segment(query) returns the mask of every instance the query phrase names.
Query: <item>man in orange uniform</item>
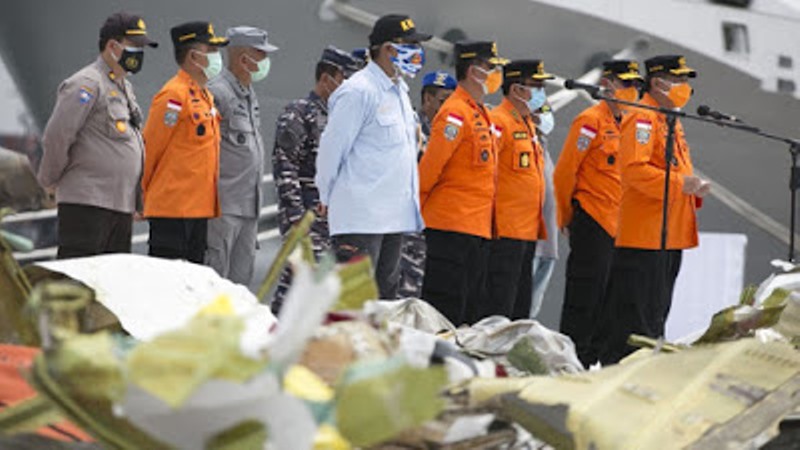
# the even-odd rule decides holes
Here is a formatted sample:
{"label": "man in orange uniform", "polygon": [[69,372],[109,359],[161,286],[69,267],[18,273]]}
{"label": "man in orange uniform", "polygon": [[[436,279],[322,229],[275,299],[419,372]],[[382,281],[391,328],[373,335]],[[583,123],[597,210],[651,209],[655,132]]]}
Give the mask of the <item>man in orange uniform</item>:
{"label": "man in orange uniform", "polygon": [[203,263],[206,249],[207,219],[220,216],[220,207],[217,194],[220,144],[219,116],[214,106],[213,97],[206,87],[207,81],[219,74],[222,64],[219,48],[229,43],[226,38],[215,36],[212,25],[207,22],[191,22],[171,28],[171,37],[175,47],[175,58],[181,70],[154,97],[144,131],[145,147],[145,165],[142,183],[144,199],[144,214],[150,223],[149,254],[154,256],[187,260],[196,263]]}
{"label": "man in orange uniform", "polygon": [[[604,297],[613,256],[622,188],[620,178],[618,149],[624,108],[612,102],[602,101],[580,113],[574,120],[554,172],[558,227],[567,234],[570,242],[565,293],[560,322],[560,331],[569,336],[575,344],[578,356],[587,367],[597,361],[597,351],[593,339]],[[637,83],[642,81],[637,61],[615,60],[603,63],[603,72],[600,84],[608,95],[631,102],[638,99]]]}
{"label": "man in orange uniform", "polygon": [[[664,335],[664,326],[670,309],[674,284],[680,269],[682,250],[698,246],[696,210],[700,205],[700,199],[710,191],[710,185],[694,175],[689,148],[680,121],[676,123],[674,147],[669,185],[668,219],[666,250],[661,252],[662,209],[666,164],[665,152],[668,128],[665,116],[656,112],[633,109],[623,123],[621,138],[622,183],[623,191],[620,209],[616,249],[609,282],[603,320],[613,324],[600,355],[602,364],[615,363],[634,349],[625,343],[631,333],[657,338]],[[696,77],[696,71],[686,66],[685,57],[669,55],[651,58],[645,62],[647,76],[642,105],[672,109],[684,107],[693,93],[687,79]]]}
{"label": "man in orange uniform", "polygon": [[539,60],[516,60],[504,67],[503,102],[491,111],[490,117],[499,133],[498,146],[498,175],[495,213],[496,217],[497,238],[490,243],[487,283],[487,298],[477,306],[479,318],[495,315],[500,315],[515,319],[527,319],[530,313],[532,284],[532,266],[537,240],[547,237],[542,213],[545,193],[543,148],[537,138],[536,127],[532,114],[542,107],[546,101],[544,82],[555,77],[544,71],[544,63]]}
{"label": "man in orange uniform", "polygon": [[442,106],[433,121],[427,149],[420,163],[420,202],[426,226],[425,235],[427,246],[422,298],[433,305],[457,326],[477,318],[476,306],[483,296],[487,261],[488,240],[492,238],[496,179],[496,138],[489,114],[483,103],[483,96],[496,92],[502,85],[502,66],[509,61],[498,56],[496,43],[488,41],[457,42],[455,49],[457,88]]}

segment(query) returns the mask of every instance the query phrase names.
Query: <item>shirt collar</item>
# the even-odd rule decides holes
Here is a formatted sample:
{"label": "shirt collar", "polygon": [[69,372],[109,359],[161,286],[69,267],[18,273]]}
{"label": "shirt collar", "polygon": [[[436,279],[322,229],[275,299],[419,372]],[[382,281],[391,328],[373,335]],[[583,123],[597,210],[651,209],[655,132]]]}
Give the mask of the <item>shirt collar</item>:
{"label": "shirt collar", "polygon": [[251,94],[253,89],[252,85],[247,87],[243,86],[232,72],[228,68],[224,68],[222,75],[223,77],[233,89],[237,96],[242,97],[249,97]]}
{"label": "shirt collar", "polygon": [[110,67],[103,58],[102,55],[99,55],[95,62],[95,65],[102,74],[106,77],[113,83],[118,83],[119,79]]}
{"label": "shirt collar", "polygon": [[[395,82],[387,75],[379,65],[373,61],[370,61],[366,68],[371,75],[378,83],[380,87],[384,90],[388,90],[395,86]],[[402,87],[406,84],[404,82],[401,77],[398,81],[398,85]],[[408,90],[407,86],[405,86],[405,90]]]}
{"label": "shirt collar", "polygon": [[[523,115],[522,115],[508,98],[504,97],[501,103],[498,107],[504,110],[506,110],[509,115],[514,118],[515,121],[523,125],[525,122]],[[531,115],[527,115],[528,119],[531,119]]]}
{"label": "shirt collar", "polygon": [[482,104],[477,103],[473,97],[464,89],[459,84],[454,92],[451,96],[461,100],[465,102],[469,105],[474,109],[479,111],[483,111]]}
{"label": "shirt collar", "polygon": [[[646,92],[642,98],[639,103],[645,106],[656,107],[656,108],[660,106],[656,100],[649,92]],[[662,114],[654,114],[660,122],[665,122],[664,115]]]}

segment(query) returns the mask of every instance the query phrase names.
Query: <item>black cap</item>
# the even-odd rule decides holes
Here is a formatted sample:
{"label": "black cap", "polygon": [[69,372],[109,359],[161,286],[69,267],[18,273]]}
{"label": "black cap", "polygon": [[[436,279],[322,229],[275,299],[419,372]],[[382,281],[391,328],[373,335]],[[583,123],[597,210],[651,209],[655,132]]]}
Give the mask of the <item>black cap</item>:
{"label": "black cap", "polygon": [[497,44],[492,41],[461,41],[455,44],[454,49],[456,60],[463,60],[481,59],[485,60],[492,64],[505,65],[509,63],[508,59],[503,58],[498,55]]}
{"label": "black cap", "polygon": [[419,33],[416,29],[415,24],[409,16],[405,15],[390,14],[379,18],[376,22],[369,37],[370,46],[380,45],[386,42],[394,42],[401,41],[411,43],[415,43],[429,40],[432,36],[428,34]]}
{"label": "black cap", "polygon": [[144,46],[157,47],[158,43],[150,39],[147,35],[146,26],[142,18],[139,16],[122,12],[118,12],[108,17],[104,23],[100,30],[100,39],[110,39],[116,37],[122,36],[137,45]]}
{"label": "black cap", "polygon": [[645,61],[645,65],[648,76],[655,75],[661,73],[668,73],[674,75],[681,76],[685,75],[691,78],[695,78],[697,74],[695,70],[686,66],[686,57],[679,55],[661,55],[649,59]]}
{"label": "black cap", "polygon": [[223,46],[227,45],[229,41],[227,38],[215,35],[213,26],[210,22],[196,21],[177,25],[170,30],[171,36],[173,43],[176,47],[193,43],[202,43],[215,46]]}
{"label": "black cap", "polygon": [[348,77],[363,67],[363,61],[356,58],[350,54],[333,46],[329,46],[324,49],[319,61],[333,66],[341,70],[344,76]]}
{"label": "black cap", "polygon": [[629,60],[611,60],[603,62],[602,67],[604,76],[608,76],[613,75],[622,80],[643,80],[643,79],[639,71],[639,65],[637,61]]}
{"label": "black cap", "polygon": [[538,81],[553,80],[555,76],[544,71],[544,62],[537,59],[529,59],[527,60],[514,60],[504,67],[504,79],[513,81],[517,80],[521,81],[526,79],[530,79]]}

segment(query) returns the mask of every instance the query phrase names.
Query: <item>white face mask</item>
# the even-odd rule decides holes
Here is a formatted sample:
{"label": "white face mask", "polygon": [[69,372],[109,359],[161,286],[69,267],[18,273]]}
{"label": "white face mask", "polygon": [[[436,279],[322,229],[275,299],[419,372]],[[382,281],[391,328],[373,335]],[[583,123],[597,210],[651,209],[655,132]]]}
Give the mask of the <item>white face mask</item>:
{"label": "white face mask", "polygon": [[539,116],[539,120],[538,129],[545,135],[549,135],[553,130],[555,126],[555,121],[553,113],[550,111],[542,112]]}
{"label": "white face mask", "polygon": [[258,82],[264,80],[268,75],[270,71],[271,67],[271,59],[268,57],[266,57],[260,61],[256,61],[251,57],[247,55],[243,55],[248,59],[257,66],[257,70],[250,73],[252,82]]}
{"label": "white face mask", "polygon": [[206,67],[203,67],[198,64],[198,65],[203,71],[207,79],[210,80],[216,77],[221,71],[223,66],[222,57],[218,51],[216,52],[204,53],[200,51],[194,50],[198,53],[205,56],[207,59],[208,63]]}

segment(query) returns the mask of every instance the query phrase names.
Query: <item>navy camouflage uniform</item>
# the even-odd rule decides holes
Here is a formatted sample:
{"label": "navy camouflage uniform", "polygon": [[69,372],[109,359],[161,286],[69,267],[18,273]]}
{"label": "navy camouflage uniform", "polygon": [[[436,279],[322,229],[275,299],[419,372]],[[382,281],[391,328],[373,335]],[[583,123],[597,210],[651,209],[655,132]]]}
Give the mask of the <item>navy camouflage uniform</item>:
{"label": "navy camouflage uniform", "polygon": [[[425,262],[426,246],[423,233],[408,233],[404,235],[401,249],[400,272],[398,291],[398,298],[420,298],[421,294],[422,283],[424,276],[424,266]],[[421,137],[420,141],[421,147],[419,158],[421,157],[430,135],[431,123],[424,113],[420,111],[418,115],[420,124],[419,128]]]}
{"label": "navy camouflage uniform", "polygon": [[[284,111],[278,118],[272,162],[274,180],[278,196],[278,216],[279,230],[282,236],[286,236],[294,224],[300,221],[307,211],[316,211],[320,203],[318,190],[315,182],[317,153],[321,135],[327,123],[328,117],[327,102],[312,90],[306,98],[294,100],[285,107]],[[331,248],[327,217],[317,215],[312,225],[309,233],[315,258],[319,260],[321,256]],[[364,64],[347,53],[333,47],[327,47],[323,53],[321,61],[337,67],[347,76],[360,69]],[[292,280],[291,268],[287,267],[281,275],[273,301],[273,310],[278,311]]]}

